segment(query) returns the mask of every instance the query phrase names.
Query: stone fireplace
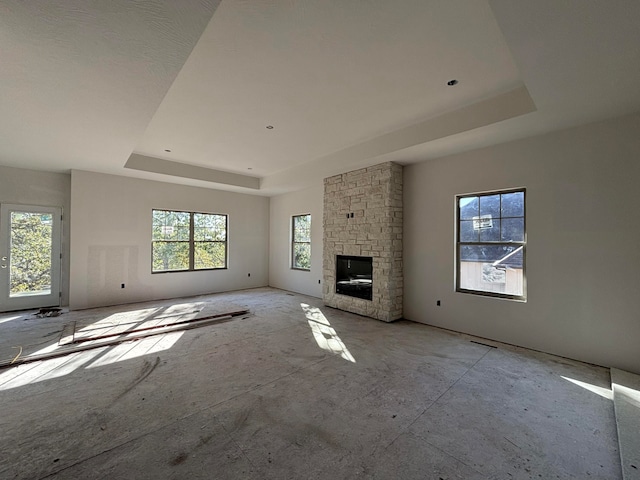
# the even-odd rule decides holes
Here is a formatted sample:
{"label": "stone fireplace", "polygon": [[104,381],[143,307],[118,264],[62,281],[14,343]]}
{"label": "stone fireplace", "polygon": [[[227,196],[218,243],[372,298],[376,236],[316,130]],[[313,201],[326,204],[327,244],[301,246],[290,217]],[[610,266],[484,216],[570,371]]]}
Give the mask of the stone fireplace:
{"label": "stone fireplace", "polygon": [[[324,179],[324,204],[323,301],[329,306],[389,322],[402,317],[403,284],[402,233],[402,166],[388,162]],[[371,265],[371,271],[362,270],[367,263]]]}

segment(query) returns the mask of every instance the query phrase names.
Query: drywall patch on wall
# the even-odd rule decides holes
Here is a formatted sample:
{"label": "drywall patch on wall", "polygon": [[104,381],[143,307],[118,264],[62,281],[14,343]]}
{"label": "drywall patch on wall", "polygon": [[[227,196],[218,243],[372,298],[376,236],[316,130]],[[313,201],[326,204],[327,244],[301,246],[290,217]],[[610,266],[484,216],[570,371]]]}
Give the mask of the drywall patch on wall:
{"label": "drywall patch on wall", "polygon": [[134,245],[113,245],[109,246],[99,245],[90,245],[88,249],[86,279],[86,295],[90,298],[102,297],[107,304],[113,304],[128,303],[134,301],[133,292],[137,295],[147,296],[151,294],[151,289],[143,284],[138,277],[138,271],[140,267],[139,247]]}

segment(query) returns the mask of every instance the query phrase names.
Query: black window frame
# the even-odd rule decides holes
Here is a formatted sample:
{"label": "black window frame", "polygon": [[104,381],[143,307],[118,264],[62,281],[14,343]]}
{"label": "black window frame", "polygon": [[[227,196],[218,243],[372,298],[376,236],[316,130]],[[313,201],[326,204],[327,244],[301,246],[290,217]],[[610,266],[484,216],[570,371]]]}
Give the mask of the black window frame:
{"label": "black window frame", "polygon": [[[229,219],[227,214],[197,211],[157,209],[155,207],[152,212],[151,267],[151,274],[158,274],[188,272],[195,272],[217,270],[224,270],[228,268],[228,245],[229,235],[228,233]],[[160,212],[184,214],[189,214],[189,236],[188,240],[157,240],[153,238],[154,216],[155,212]],[[182,269],[154,270],[154,248],[157,243],[188,243],[188,268]],[[224,217],[224,240],[196,240],[194,215],[208,215]],[[203,243],[220,244],[224,245],[224,266],[217,267],[197,268],[195,264],[195,258],[196,244]]]}
{"label": "black window frame", "polygon": [[[526,219],[527,215],[526,206],[527,202],[526,187],[515,188],[491,191],[463,194],[455,196],[456,225],[455,282],[456,292],[504,299],[525,302],[527,301],[526,259],[527,237],[527,223]],[[522,249],[522,295],[518,295],[465,288],[460,287],[461,279],[461,251],[462,247],[468,245],[479,245],[511,247],[516,246],[517,248],[508,255],[510,256]],[[482,197],[500,195],[500,214],[499,218],[502,230],[503,223],[502,219],[510,219],[523,218],[523,241],[494,241],[486,240],[473,242],[467,241],[461,241],[461,232],[460,203],[462,199],[476,197],[481,198]],[[523,210],[522,217],[518,216],[502,216],[502,195],[513,193],[523,193]],[[481,221],[481,217],[477,221]]]}
{"label": "black window frame", "polygon": [[[312,219],[310,213],[304,213],[306,214],[293,215],[291,222],[291,269],[296,270],[306,271],[310,271],[311,267],[311,225]],[[309,217],[309,241],[296,241],[296,219],[303,217]],[[307,268],[296,265],[296,245],[308,245],[309,251],[309,267]]]}

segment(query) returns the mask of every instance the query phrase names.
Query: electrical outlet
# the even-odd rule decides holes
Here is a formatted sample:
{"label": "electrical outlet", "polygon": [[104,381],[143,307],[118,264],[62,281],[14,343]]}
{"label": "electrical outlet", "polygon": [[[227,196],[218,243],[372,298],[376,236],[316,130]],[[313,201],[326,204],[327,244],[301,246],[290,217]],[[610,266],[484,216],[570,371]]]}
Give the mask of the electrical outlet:
{"label": "electrical outlet", "polygon": [[252,276],[250,275],[252,274],[248,273],[248,277]]}
{"label": "electrical outlet", "polygon": [[123,282],[121,285],[121,289],[124,289],[125,288],[125,284]]}
{"label": "electrical outlet", "polygon": [[437,306],[441,306],[441,301],[439,300],[437,300]]}

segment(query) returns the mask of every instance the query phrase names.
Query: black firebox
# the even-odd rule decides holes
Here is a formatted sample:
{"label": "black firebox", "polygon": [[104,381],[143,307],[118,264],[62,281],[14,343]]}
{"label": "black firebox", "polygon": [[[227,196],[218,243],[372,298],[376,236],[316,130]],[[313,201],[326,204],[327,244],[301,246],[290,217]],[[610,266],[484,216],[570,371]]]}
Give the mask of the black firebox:
{"label": "black firebox", "polygon": [[372,300],[372,287],[373,283],[372,268],[372,257],[352,256],[344,256],[338,255],[336,262],[336,293],[368,300]]}

